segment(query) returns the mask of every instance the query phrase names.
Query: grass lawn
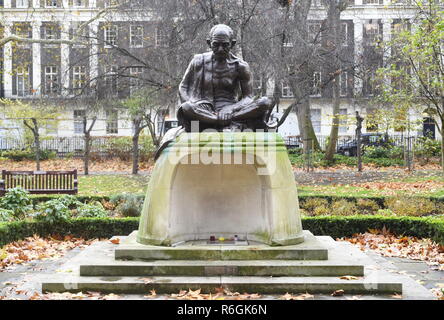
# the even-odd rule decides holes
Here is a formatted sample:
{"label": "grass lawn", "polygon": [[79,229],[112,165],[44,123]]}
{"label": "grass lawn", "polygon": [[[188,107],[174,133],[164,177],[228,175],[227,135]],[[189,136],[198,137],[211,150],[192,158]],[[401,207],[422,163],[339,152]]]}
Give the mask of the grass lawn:
{"label": "grass lawn", "polygon": [[132,193],[143,194],[146,190],[149,178],[146,176],[120,175],[94,175],[84,176],[80,175],[78,179],[79,181],[79,195],[84,196],[94,196],[102,195],[107,196],[124,193]]}
{"label": "grass lawn", "polygon": [[[412,195],[436,197],[444,197],[444,189],[438,185],[428,189],[415,189],[397,190],[390,185],[390,180],[387,185],[378,186],[364,187],[345,185],[302,185],[298,184],[298,193],[302,196],[313,196],[324,195],[328,196],[363,197],[374,197],[400,195]],[[79,195],[84,196],[110,196],[115,194],[128,193],[145,194],[149,178],[146,176],[120,175],[98,175],[82,176],[79,176]],[[434,178],[428,177],[407,177],[396,182],[406,183],[406,185],[431,181],[439,183],[444,182],[444,177],[439,176]]]}

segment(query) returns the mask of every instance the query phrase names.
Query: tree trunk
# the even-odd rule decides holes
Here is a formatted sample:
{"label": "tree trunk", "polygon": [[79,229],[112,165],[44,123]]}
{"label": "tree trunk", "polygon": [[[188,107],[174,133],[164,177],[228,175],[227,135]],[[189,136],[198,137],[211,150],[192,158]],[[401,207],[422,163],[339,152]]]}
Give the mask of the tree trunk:
{"label": "tree trunk", "polygon": [[84,160],[84,175],[88,175],[89,173],[89,166],[90,148],[90,144],[91,138],[90,133],[86,132],[84,136],[85,145]]}
{"label": "tree trunk", "polygon": [[37,119],[33,118],[31,119],[32,123],[32,127],[26,120],[23,121],[24,125],[30,129],[33,135],[34,139],[34,148],[36,164],[36,170],[40,172],[40,141],[38,124]]}
{"label": "tree trunk", "polygon": [[444,119],[441,119],[441,151],[441,165],[443,172],[444,170],[444,126],[443,128],[444,123]]}
{"label": "tree trunk", "polygon": [[138,174],[139,164],[139,138],[141,129],[140,128],[140,120],[135,120],[133,121],[134,125],[134,134],[132,138],[132,144],[133,142],[132,151],[132,158],[133,162],[132,169],[132,174]]}
{"label": "tree trunk", "polygon": [[83,129],[85,145],[84,160],[84,174],[87,175],[89,174],[89,160],[90,156],[91,136],[91,131],[97,119],[97,117],[93,117],[92,121],[88,129],[87,127],[87,116],[83,117]]}
{"label": "tree trunk", "polygon": [[327,21],[327,53],[329,56],[329,60],[331,64],[329,67],[330,73],[334,75],[334,78],[332,82],[333,96],[333,116],[329,142],[326,148],[325,160],[329,163],[334,162],[334,155],[336,151],[339,130],[340,118],[339,120],[340,106],[340,82],[339,73],[342,73],[341,62],[338,57],[340,56],[341,41],[339,35],[341,11],[345,9],[347,5],[339,1],[340,2],[333,1],[329,1],[325,3],[328,5]]}
{"label": "tree trunk", "polygon": [[34,133],[35,145],[35,150],[36,156],[35,154],[36,162],[36,170],[39,171],[40,171],[40,142],[39,135],[38,131]]}
{"label": "tree trunk", "polygon": [[339,82],[337,77],[333,83],[334,96],[333,101],[333,116],[329,142],[326,149],[325,160],[330,163],[332,163],[334,159],[334,155],[336,151],[339,129],[340,120],[339,117],[340,107]]}

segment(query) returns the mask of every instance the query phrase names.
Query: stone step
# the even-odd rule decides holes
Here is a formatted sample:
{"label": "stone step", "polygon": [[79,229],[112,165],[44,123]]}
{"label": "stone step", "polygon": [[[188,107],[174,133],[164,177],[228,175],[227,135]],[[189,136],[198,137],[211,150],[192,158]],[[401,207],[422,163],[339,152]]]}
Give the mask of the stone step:
{"label": "stone step", "polygon": [[402,283],[394,281],[384,273],[382,273],[354,280],[345,280],[338,277],[92,277],[66,276],[56,275],[42,283],[42,291],[47,292],[76,292],[97,291],[105,293],[148,293],[153,289],[160,294],[166,294],[177,293],[181,290],[194,290],[201,289],[202,293],[215,292],[216,288],[224,288],[232,292],[272,294],[299,293],[331,293],[336,290],[343,290],[348,294],[367,294],[402,293]]}
{"label": "stone step", "polygon": [[193,241],[171,247],[152,246],[139,244],[135,240],[137,232],[135,231],[122,242],[115,250],[115,260],[140,260],[144,261],[161,260],[232,260],[328,260],[328,250],[321,242],[308,231],[304,231],[304,235],[305,239],[303,243],[289,246],[277,246],[275,247],[249,241],[249,245],[209,245],[204,241]]}
{"label": "stone step", "polygon": [[303,261],[255,260],[245,261],[241,260],[235,261],[189,261],[162,260],[150,262],[128,261],[111,261],[103,263],[87,264],[80,266],[80,275],[83,276],[305,276],[341,276],[345,275],[360,276],[364,276],[364,266],[356,264],[346,264],[342,262],[326,261]]}

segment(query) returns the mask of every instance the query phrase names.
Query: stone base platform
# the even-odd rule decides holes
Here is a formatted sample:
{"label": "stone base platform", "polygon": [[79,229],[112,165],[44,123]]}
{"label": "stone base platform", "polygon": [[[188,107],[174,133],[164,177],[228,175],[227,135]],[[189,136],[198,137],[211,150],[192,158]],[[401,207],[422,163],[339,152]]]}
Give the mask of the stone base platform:
{"label": "stone base platform", "polygon": [[286,246],[271,246],[252,241],[248,241],[248,245],[244,245],[244,241],[240,242],[240,245],[230,244],[208,244],[204,241],[190,241],[178,244],[172,247],[144,245],[136,241],[137,232],[135,231],[126,238],[115,250],[115,259],[120,260],[224,260],[324,260],[328,260],[328,249],[321,243],[308,231],[303,231],[304,242],[296,245]]}
{"label": "stone base platform", "polygon": [[[247,246],[204,246],[198,243],[184,244],[169,248],[132,245],[133,237],[119,237],[122,243],[117,247],[110,243],[98,243],[90,246],[66,264],[61,271],[67,270],[65,274],[61,273],[42,279],[42,291],[58,292],[96,291],[118,293],[147,293],[153,289],[158,293],[176,293],[182,290],[195,290],[200,289],[204,292],[215,292],[215,288],[223,287],[233,292],[240,292],[278,294],[307,292],[312,293],[329,293],[341,289],[350,294],[376,294],[399,293],[416,298],[429,297],[427,290],[408,277],[388,272],[378,267],[375,262],[357,248],[347,243],[337,242],[330,237],[319,236],[315,237],[306,232],[307,241],[302,244],[287,247],[269,247],[258,244],[251,244]],[[312,259],[295,259],[291,257],[304,257],[299,254],[292,254],[288,252],[298,252],[297,247],[304,252],[309,252],[311,242],[312,249],[328,251],[328,259],[320,255]],[[180,260],[176,255],[165,255],[166,250],[184,250]],[[218,259],[226,253],[239,259]],[[208,252],[214,251],[212,255],[197,254],[201,250]],[[133,260],[114,259],[117,257],[132,257]],[[278,250],[279,254],[274,256],[268,252]],[[250,255],[249,251],[256,252],[254,256]],[[190,255],[197,259],[189,259]],[[262,257],[258,252],[265,253]],[[285,258],[276,258],[280,255]]]}

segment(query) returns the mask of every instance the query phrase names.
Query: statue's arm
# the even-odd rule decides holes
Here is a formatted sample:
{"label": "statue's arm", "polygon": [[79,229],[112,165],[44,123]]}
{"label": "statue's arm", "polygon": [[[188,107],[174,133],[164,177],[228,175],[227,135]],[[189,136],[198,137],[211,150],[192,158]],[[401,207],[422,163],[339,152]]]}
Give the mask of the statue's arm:
{"label": "statue's arm", "polygon": [[179,86],[179,94],[180,102],[183,103],[191,100],[191,98],[189,95],[190,90],[189,90],[192,83],[194,77],[193,76],[195,72],[194,69],[195,58],[193,58],[189,64],[187,69]]}
{"label": "statue's arm", "polygon": [[238,104],[248,104],[252,102],[253,100],[253,81],[251,72],[248,64],[244,62],[239,64],[239,76],[241,92],[241,99]]}

